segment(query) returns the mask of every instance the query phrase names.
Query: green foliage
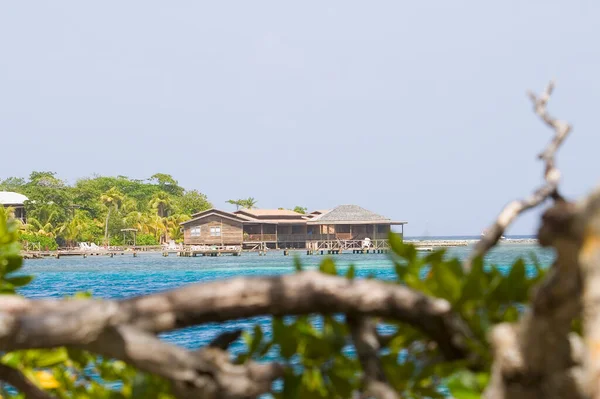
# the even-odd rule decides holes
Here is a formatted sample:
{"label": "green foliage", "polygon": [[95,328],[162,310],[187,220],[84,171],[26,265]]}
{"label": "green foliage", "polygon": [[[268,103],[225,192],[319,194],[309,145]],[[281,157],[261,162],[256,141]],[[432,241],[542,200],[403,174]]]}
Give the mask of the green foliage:
{"label": "green foliage", "polygon": [[293,210],[295,212],[302,214],[306,214],[306,213],[308,209],[306,207],[296,206],[295,206]]}
{"label": "green foliage", "polygon": [[183,196],[179,197],[175,202],[181,213],[186,215],[190,215],[207,210],[212,208],[212,204],[208,200],[207,196],[201,193],[196,190],[192,190],[186,192]]}
{"label": "green foliage", "polygon": [[[32,172],[28,179],[12,177],[0,181],[0,189],[22,193],[29,198],[25,205],[27,216],[27,223],[21,228],[32,242],[44,241],[43,249],[49,240],[41,237],[49,237],[57,242],[59,246],[76,246],[78,242],[113,243],[123,243],[122,228],[136,228],[139,233],[153,235],[159,242],[171,239],[180,242],[182,238],[179,223],[189,219],[192,214],[212,207],[206,196],[197,190],[185,191],[173,177],[167,174],[158,173],[145,180],[130,179],[124,176],[110,177],[102,176],[80,179],[71,187],[59,179],[54,172]],[[54,244],[48,248],[57,248]],[[32,236],[40,237],[32,240]]]}
{"label": "green foliage", "polygon": [[[88,398],[125,399],[132,398],[171,399],[170,386],[165,380],[139,371],[121,361],[105,359],[77,349],[58,348],[45,350],[26,350],[0,353],[0,363],[19,370],[37,386],[49,392],[58,398]],[[22,263],[18,238],[18,224],[9,218],[4,208],[0,206],[0,294],[14,294],[17,288],[27,284],[31,281],[31,277],[19,273]],[[22,396],[0,384],[0,398],[22,398]]]}
{"label": "green foliage", "polygon": [[16,288],[28,284],[32,277],[15,275],[22,266],[22,259],[20,255],[20,247],[17,241],[18,236],[17,223],[9,218],[9,216],[3,207],[0,207],[0,294],[14,293]]}
{"label": "green foliage", "polygon": [[225,202],[236,206],[236,209],[243,208],[248,209],[252,209],[256,207],[257,201],[254,197],[249,197],[245,199],[231,200],[231,199]]}
{"label": "green foliage", "polygon": [[19,235],[19,240],[23,245],[24,247],[32,249],[38,248],[41,250],[57,250],[58,245],[55,238],[46,236],[28,233],[21,232]]}
{"label": "green foliage", "polygon": [[159,243],[155,236],[151,234],[138,234],[136,238],[136,244],[141,246],[148,245],[150,246],[159,245]]}

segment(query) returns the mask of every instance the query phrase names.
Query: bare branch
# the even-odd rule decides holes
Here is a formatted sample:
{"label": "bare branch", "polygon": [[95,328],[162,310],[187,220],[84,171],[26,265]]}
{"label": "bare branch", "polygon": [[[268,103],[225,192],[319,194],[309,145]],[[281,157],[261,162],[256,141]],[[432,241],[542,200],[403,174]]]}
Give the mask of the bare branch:
{"label": "bare branch", "polygon": [[264,315],[283,316],[315,313],[326,314],[344,313],[351,315],[379,316],[407,323],[421,330],[435,341],[447,359],[464,359],[469,352],[466,345],[466,339],[470,334],[468,328],[459,316],[452,312],[450,304],[445,300],[432,298],[404,286],[373,280],[352,280],[342,277],[325,275],[314,270],[290,275],[263,277],[242,277],[226,280],[191,285],[167,292],[120,301],[83,300],[55,301],[7,301],[7,307],[0,299],[0,349],[10,349],[75,345],[95,340],[108,326],[131,325],[139,329],[155,333],[201,324]]}
{"label": "bare branch", "polygon": [[105,356],[122,360],[140,369],[165,377],[173,382],[174,391],[178,398],[204,398],[208,399],[229,398],[251,398],[270,391],[272,382],[283,375],[283,369],[278,363],[257,363],[249,361],[242,365],[235,365],[230,362],[228,353],[220,348],[208,347],[194,352],[163,342],[152,335],[129,326],[120,326],[105,330],[96,340],[77,347]]}
{"label": "bare branch", "polygon": [[581,233],[581,250],[579,254],[579,261],[582,277],[582,292],[583,322],[585,342],[585,389],[590,398],[596,399],[600,398],[600,187],[579,207],[580,223],[574,227]]}
{"label": "bare branch", "polygon": [[376,331],[374,324],[365,318],[348,316],[347,321],[350,326],[352,338],[360,361],[364,371],[364,393],[369,397],[374,397],[378,399],[399,399],[397,392],[390,386],[386,377],[378,355],[379,343]]}
{"label": "bare branch", "polygon": [[543,152],[538,157],[546,163],[544,175],[545,183],[526,198],[521,200],[516,200],[506,205],[495,221],[485,232],[483,237],[477,242],[466,263],[466,267],[470,268],[473,260],[484,255],[495,246],[510,224],[522,213],[539,205],[549,198],[557,200],[563,200],[558,193],[558,185],[560,178],[560,172],[555,166],[555,154],[571,130],[571,126],[567,123],[556,119],[550,116],[547,111],[547,105],[554,87],[554,83],[550,82],[545,91],[538,98],[530,91],[529,96],[533,103],[535,111],[546,124],[554,130],[554,136]]}
{"label": "bare branch", "polygon": [[25,395],[26,398],[31,399],[55,399],[52,395],[39,388],[31,381],[27,378],[18,370],[3,364],[0,364],[0,381],[3,381],[9,384]]}
{"label": "bare branch", "polygon": [[553,398],[584,398],[581,381],[582,353],[580,339],[570,333],[573,319],[580,315],[581,305],[582,280],[578,269],[581,244],[581,225],[576,207],[566,202],[559,201],[544,214],[538,236],[540,243],[545,246],[552,246],[556,251],[556,259],[544,281],[538,286],[533,294],[530,307],[522,317],[518,324],[501,324],[494,327],[490,335],[494,356],[491,382],[486,391],[486,399]]}

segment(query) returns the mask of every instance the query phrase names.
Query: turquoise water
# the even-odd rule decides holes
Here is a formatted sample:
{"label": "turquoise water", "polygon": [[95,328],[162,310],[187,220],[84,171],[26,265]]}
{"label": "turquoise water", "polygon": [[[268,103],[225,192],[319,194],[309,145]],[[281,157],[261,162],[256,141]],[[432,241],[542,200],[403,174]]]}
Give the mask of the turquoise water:
{"label": "turquoise water", "polygon": [[[250,276],[294,273],[293,258],[274,251],[263,257],[253,253],[245,253],[241,256],[181,258],[175,256],[163,257],[159,254],[141,254],[135,259],[131,254],[113,257],[69,257],[25,261],[24,272],[36,276],[31,284],[20,292],[30,298],[59,297],[89,290],[95,297],[112,298],[124,298],[168,290],[188,284],[209,281],[243,275]],[[161,335],[166,340],[191,349],[204,345],[222,331],[240,328],[249,328],[256,322],[266,326],[270,320],[266,317],[249,319],[193,327]],[[357,277],[363,277],[373,274],[378,278],[390,280],[396,277],[387,254],[342,254],[333,256],[339,269],[343,271],[351,264],[355,264]],[[507,269],[519,257],[529,258],[533,252],[543,265],[549,265],[553,259],[553,253],[533,245],[515,244],[503,244],[488,255],[488,261]],[[306,268],[316,268],[323,257],[316,255],[309,256],[299,250],[300,257]],[[468,255],[469,247],[456,247],[448,250],[448,255],[464,259]],[[242,344],[238,342],[231,348],[234,353],[242,349]]]}

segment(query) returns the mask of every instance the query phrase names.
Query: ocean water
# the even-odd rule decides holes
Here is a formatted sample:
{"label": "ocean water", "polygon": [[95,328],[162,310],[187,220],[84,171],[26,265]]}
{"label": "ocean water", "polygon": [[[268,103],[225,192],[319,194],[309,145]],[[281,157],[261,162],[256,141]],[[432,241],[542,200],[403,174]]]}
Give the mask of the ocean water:
{"label": "ocean water", "polygon": [[[180,258],[175,256],[163,257],[159,254],[140,254],[135,258],[130,254],[111,258],[105,256],[52,258],[26,261],[23,271],[35,277],[32,283],[21,290],[22,294],[30,298],[56,298],[84,291],[90,292],[96,297],[117,299],[164,291],[188,284],[224,279],[236,276],[252,276],[294,273],[293,257],[284,255],[278,251],[271,251],[265,256],[259,256],[255,253],[245,253],[241,256]],[[249,329],[256,323],[262,324],[268,334],[269,317],[258,317],[250,319],[238,320],[222,323],[213,323],[179,330],[160,335],[165,340],[193,350],[206,344],[221,332],[238,328]],[[372,274],[381,279],[395,280],[395,273],[387,254],[341,254],[333,256],[339,271],[345,271],[351,264],[355,264],[357,277],[365,277]],[[528,264],[532,265],[531,258],[532,254],[544,265],[550,265],[554,257],[553,252],[535,245],[519,244],[502,244],[488,255],[487,260],[507,270],[518,257],[524,257]],[[317,268],[324,256],[308,255],[304,252],[298,251],[301,260],[306,269]],[[448,256],[455,256],[464,259],[469,253],[469,247],[457,247],[448,249]],[[231,348],[233,353],[243,350],[243,344],[237,341]]]}

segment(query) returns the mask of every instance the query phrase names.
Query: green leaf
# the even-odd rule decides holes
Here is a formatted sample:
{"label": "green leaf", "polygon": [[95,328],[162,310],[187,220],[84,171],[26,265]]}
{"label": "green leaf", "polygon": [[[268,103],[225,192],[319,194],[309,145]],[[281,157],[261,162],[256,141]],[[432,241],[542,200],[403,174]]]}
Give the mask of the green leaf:
{"label": "green leaf", "polygon": [[350,280],[354,279],[355,275],[355,265],[353,264],[351,264],[346,273],[346,278],[350,279]]}
{"label": "green leaf", "polygon": [[483,261],[481,257],[479,257],[473,261],[471,269],[465,279],[461,292],[461,297],[459,301],[459,305],[469,300],[482,299],[485,294],[487,278],[485,275]]}
{"label": "green leaf", "polygon": [[483,376],[479,376],[467,370],[460,370],[445,380],[446,385],[455,399],[471,399],[480,398],[485,386],[480,384],[480,382],[485,382],[486,378]]}
{"label": "green leaf", "polygon": [[284,373],[283,381],[284,385],[282,395],[282,399],[294,399],[299,398],[299,390],[300,392],[299,386],[301,382],[302,376],[300,375],[295,375],[291,368],[287,368]]}
{"label": "green leaf", "polygon": [[400,257],[404,259],[410,263],[414,262],[417,258],[417,251],[413,244],[404,244],[402,236],[394,233],[390,233],[389,238],[389,244],[393,252]]}
{"label": "green leaf", "polygon": [[330,380],[334,390],[341,398],[348,398],[352,397],[352,393],[355,388],[350,380],[347,375],[339,375],[340,371],[337,367],[330,370],[327,374],[328,379]]}
{"label": "green leaf", "polygon": [[84,368],[91,361],[91,357],[89,354],[82,350],[71,348],[67,348],[67,353],[69,358],[77,365],[81,368]]}
{"label": "green leaf", "polygon": [[302,270],[302,263],[300,257],[296,254],[293,261],[296,272],[301,272]]}
{"label": "green leaf", "polygon": [[24,353],[23,351],[17,351],[13,352],[9,352],[5,354],[0,358],[0,362],[3,364],[13,367],[17,367],[17,366],[21,365]]}
{"label": "green leaf", "polygon": [[4,277],[5,281],[11,284],[16,287],[18,287],[26,285],[33,280],[33,276],[16,276],[14,277]]}
{"label": "green leaf", "polygon": [[337,273],[334,261],[330,258],[325,258],[321,263],[319,267],[319,270],[323,273],[331,275],[337,275]]}
{"label": "green leaf", "polygon": [[504,312],[503,317],[503,321],[508,322],[514,322],[518,321],[519,317],[519,313],[516,307],[513,306],[509,306]]}
{"label": "green leaf", "polygon": [[272,323],[273,333],[273,342],[279,345],[280,351],[281,356],[285,359],[289,359],[296,353],[297,347],[297,343],[293,328],[285,325],[285,324],[281,318],[274,318]]}
{"label": "green leaf", "polygon": [[323,396],[325,396],[327,392],[325,388],[324,383],[323,376],[319,368],[310,368],[304,370],[302,377],[302,385],[310,392],[321,394]]}
{"label": "green leaf", "polygon": [[252,355],[256,354],[259,348],[262,341],[264,335],[261,327],[257,324],[258,325],[254,325],[253,336],[251,344],[249,350],[249,354]]}
{"label": "green leaf", "polygon": [[443,259],[446,252],[446,249],[436,249],[436,250],[427,255],[424,259],[425,263],[433,265],[441,263],[445,259]]}
{"label": "green leaf", "polygon": [[69,359],[68,354],[65,348],[59,348],[59,349],[48,351],[50,350],[40,351],[34,362],[34,367],[38,367],[42,368],[49,367],[65,362]]}
{"label": "green leaf", "polygon": [[15,254],[13,255],[7,255],[5,258],[7,262],[4,270],[6,274],[13,272],[21,268],[23,261],[23,260],[19,254]]}
{"label": "green leaf", "polygon": [[441,264],[433,266],[431,271],[435,280],[438,284],[437,294],[453,303],[454,303],[460,298],[461,292],[461,283],[460,279],[450,268],[446,267],[446,264],[441,263]]}
{"label": "green leaf", "polygon": [[509,296],[510,300],[522,302],[527,300],[526,277],[525,262],[520,258],[513,264],[507,279],[507,283],[508,287]]}

